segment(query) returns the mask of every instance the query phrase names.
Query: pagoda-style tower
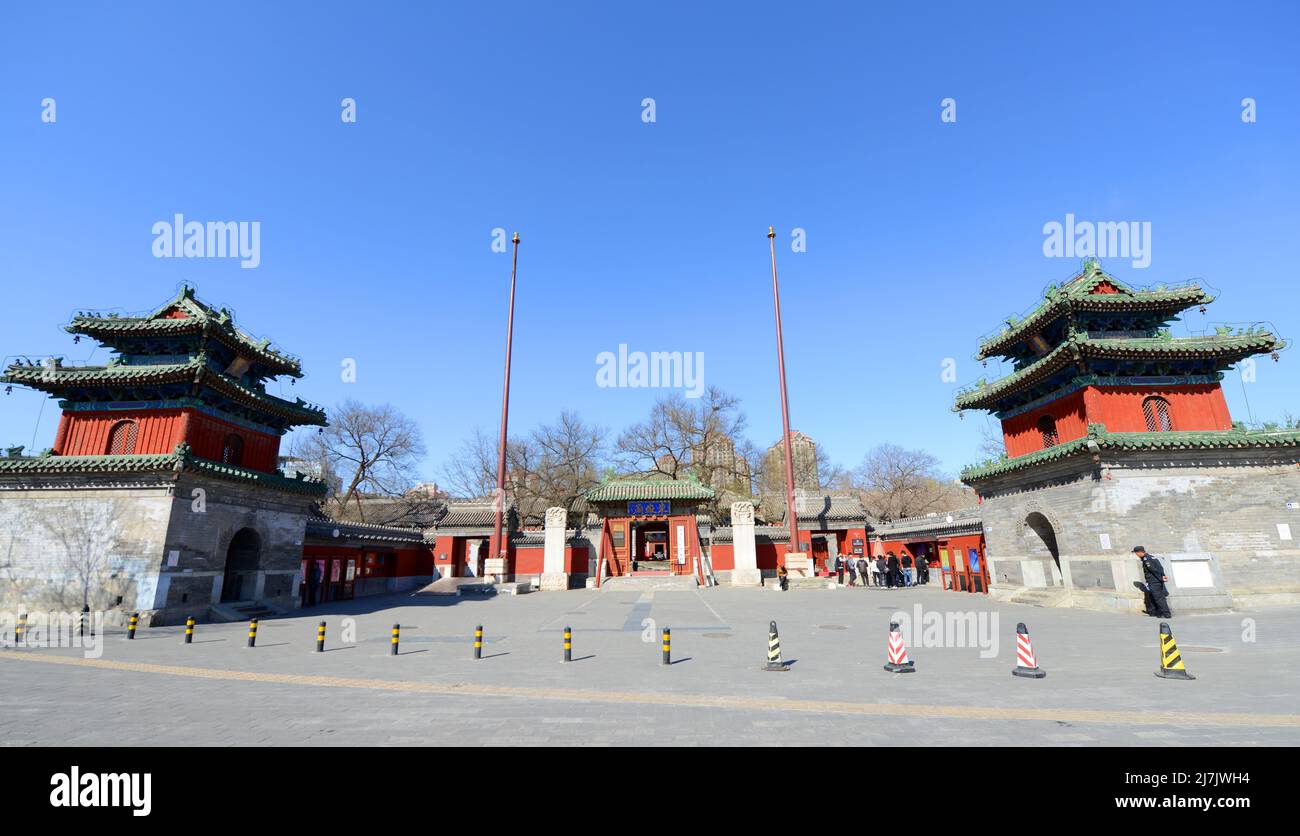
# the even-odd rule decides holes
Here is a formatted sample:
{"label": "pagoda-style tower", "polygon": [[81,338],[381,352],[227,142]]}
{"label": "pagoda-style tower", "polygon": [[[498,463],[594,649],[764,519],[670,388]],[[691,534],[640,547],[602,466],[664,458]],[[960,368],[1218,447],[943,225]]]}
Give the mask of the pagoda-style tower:
{"label": "pagoda-style tower", "polygon": [[1264,328],[1219,328],[1211,335],[1174,338],[1168,326],[1185,311],[1214,301],[1196,283],[1140,291],[1123,284],[1089,258],[1080,273],[1061,286],[1049,286],[1041,303],[1023,319],[1009,319],[1002,330],[981,342],[976,359],[1000,356],[1014,364],[1012,374],[958,391],[953,411],[986,410],[1000,418],[1007,455],[964,471],[961,478],[982,497],[994,594],[1023,595],[1045,602],[1130,609],[1140,605],[1130,548],[1140,544],[1167,559],[1176,603],[1214,609],[1255,594],[1265,595],[1253,549],[1294,548],[1285,511],[1260,480],[1283,479],[1290,494],[1300,495],[1296,466],[1300,435],[1293,427],[1255,433],[1233,425],[1220,384],[1228,366],[1254,355],[1277,355],[1286,344]]}
{"label": "pagoda-style tower", "polygon": [[272,349],[267,341],[256,341],[236,327],[229,310],[214,310],[195,298],[193,289],[187,286],[173,299],[147,317],[78,315],[64,330],[92,338],[117,354],[104,366],[68,367],[59,358],[42,365],[13,365],[6,369],[5,382],[25,385],[59,397],[63,415],[52,452],[57,456],[142,455],[170,454],[182,443],[192,457],[264,473],[275,473],[281,436],[296,425],[325,425],[325,412],[298,399],[290,402],[266,393],[266,382],[280,375],[302,378],[299,360]]}
{"label": "pagoda-style tower", "polygon": [[66,366],[60,359],[9,365],[0,382],[30,387],[57,396],[63,413],[53,448],[37,456],[23,456],[17,450],[0,459],[0,528],[24,533],[9,542],[11,583],[0,594],[0,602],[28,608],[138,610],[144,623],[178,622],[187,616],[229,618],[239,614],[221,610],[221,604],[296,607],[305,524],[327,490],[323,483],[285,476],[276,469],[281,437],[296,425],[326,425],[325,411],[300,399],[290,401],[267,393],[267,383],[281,376],[302,377],[299,361],[238,329],[229,310],[208,307],[186,286],[175,297],[146,317],[79,314],[64,330],[99,342],[115,355],[103,366]]}

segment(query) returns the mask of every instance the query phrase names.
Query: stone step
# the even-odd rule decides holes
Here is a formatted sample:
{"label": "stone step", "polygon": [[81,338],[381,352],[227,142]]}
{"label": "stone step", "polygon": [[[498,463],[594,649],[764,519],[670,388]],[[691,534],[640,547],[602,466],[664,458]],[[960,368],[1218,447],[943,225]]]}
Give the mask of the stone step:
{"label": "stone step", "polygon": [[649,589],[664,590],[695,590],[698,586],[698,582],[694,576],[688,575],[668,575],[661,577],[638,576],[628,577],[624,576],[604,579],[601,584],[601,589],[624,590],[645,590]]}

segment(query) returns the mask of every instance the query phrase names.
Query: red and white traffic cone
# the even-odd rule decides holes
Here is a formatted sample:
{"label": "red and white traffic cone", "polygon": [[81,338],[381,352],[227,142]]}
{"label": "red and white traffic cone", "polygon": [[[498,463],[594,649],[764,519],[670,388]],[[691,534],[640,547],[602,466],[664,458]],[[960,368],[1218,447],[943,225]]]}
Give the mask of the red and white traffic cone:
{"label": "red and white traffic cone", "polygon": [[897,673],[906,673],[915,672],[914,662],[909,659],[897,622],[890,622],[890,629],[887,654],[888,662],[884,667],[885,671]]}
{"label": "red and white traffic cone", "polygon": [[1024,623],[1018,623],[1016,631],[1017,649],[1017,667],[1012,671],[1013,675],[1022,677],[1040,679],[1046,677],[1046,672],[1038,667],[1029,634]]}

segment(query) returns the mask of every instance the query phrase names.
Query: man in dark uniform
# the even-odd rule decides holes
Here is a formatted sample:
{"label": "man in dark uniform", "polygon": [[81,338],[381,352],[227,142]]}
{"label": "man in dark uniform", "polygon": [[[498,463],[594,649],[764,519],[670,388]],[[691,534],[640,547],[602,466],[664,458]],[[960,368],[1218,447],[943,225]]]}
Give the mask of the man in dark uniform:
{"label": "man in dark uniform", "polygon": [[1171,618],[1172,614],[1169,609],[1168,602],[1168,592],[1166,586],[1168,579],[1159,560],[1148,554],[1142,546],[1135,546],[1133,552],[1141,560],[1145,583],[1145,608],[1148,615],[1163,618]]}

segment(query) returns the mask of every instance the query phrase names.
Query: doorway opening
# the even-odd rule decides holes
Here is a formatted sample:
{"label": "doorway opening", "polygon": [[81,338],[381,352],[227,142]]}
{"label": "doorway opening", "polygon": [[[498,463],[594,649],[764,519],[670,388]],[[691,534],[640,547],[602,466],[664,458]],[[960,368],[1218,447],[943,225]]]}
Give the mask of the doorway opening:
{"label": "doorway opening", "polygon": [[254,583],[260,565],[261,537],[257,532],[249,527],[237,532],[228,545],[220,602],[225,603],[247,600],[255,594]]}

